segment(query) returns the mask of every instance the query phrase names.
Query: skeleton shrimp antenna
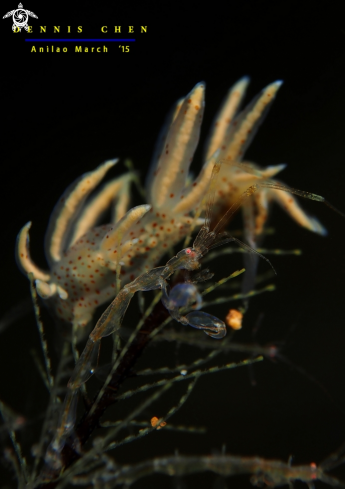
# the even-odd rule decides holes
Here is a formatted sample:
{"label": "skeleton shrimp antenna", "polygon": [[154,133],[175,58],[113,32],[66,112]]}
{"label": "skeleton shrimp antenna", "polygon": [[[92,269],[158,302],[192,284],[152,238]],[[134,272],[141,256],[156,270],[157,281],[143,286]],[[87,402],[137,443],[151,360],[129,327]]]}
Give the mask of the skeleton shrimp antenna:
{"label": "skeleton shrimp antenna", "polygon": [[202,208],[204,205],[206,206],[204,223],[198,233],[193,243],[193,247],[204,251],[211,249],[206,245],[209,240],[213,241],[215,236],[214,234],[210,235],[211,217],[215,199],[217,176],[220,170],[221,161],[216,161],[213,167],[211,175],[207,194],[204,198],[202,204]]}
{"label": "skeleton shrimp antenna", "polygon": [[258,190],[259,186],[255,184],[246,189],[238,199],[238,200],[234,202],[220,219],[213,229],[213,232],[218,233],[219,233],[220,228],[225,226],[225,225],[232,216],[241,206],[244,200],[245,200],[251,196]]}
{"label": "skeleton shrimp antenna", "polygon": [[[211,219],[211,215],[214,204],[215,197],[217,176],[220,170],[221,165],[221,161],[217,161],[214,166],[211,175],[208,196],[208,201],[205,214],[205,222],[198,234],[193,244],[193,247],[199,249],[204,254],[216,247],[220,246],[229,242],[234,241],[249,253],[257,255],[268,263],[277,275],[276,271],[268,258],[261,254],[253,248],[227,233],[221,233],[219,230],[227,223],[230,218],[239,208],[242,205],[243,201],[255,193],[258,189],[259,185],[255,184],[249,187],[241,196],[237,201],[233,203],[230,207],[220,219],[212,231],[210,231]],[[218,241],[214,241],[223,234],[225,237]]]}
{"label": "skeleton shrimp antenna", "polygon": [[204,228],[205,226],[208,230],[210,229],[211,221],[212,210],[214,205],[216,189],[217,177],[220,170],[221,163],[219,161],[214,164],[210,180],[208,196],[208,201],[206,207],[205,217],[205,221]]}
{"label": "skeleton shrimp antenna", "polygon": [[258,185],[262,187],[269,188],[289,192],[298,196],[308,199],[324,203],[327,206],[344,218],[345,218],[345,214],[338,209],[323,197],[313,193],[296,189],[278,184],[272,182],[266,181]]}

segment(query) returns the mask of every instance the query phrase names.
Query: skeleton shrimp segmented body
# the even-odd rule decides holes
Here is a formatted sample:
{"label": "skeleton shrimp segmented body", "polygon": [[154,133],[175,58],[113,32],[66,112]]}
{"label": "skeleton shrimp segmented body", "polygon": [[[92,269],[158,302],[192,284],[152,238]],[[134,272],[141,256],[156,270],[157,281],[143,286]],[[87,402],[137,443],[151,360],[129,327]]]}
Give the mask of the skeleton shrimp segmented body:
{"label": "skeleton shrimp segmented body", "polygon": [[[24,274],[32,274],[36,282],[37,292],[59,321],[74,326],[81,338],[90,331],[84,327],[90,323],[96,308],[115,296],[116,284],[127,284],[156,265],[167,250],[168,245],[173,246],[190,233],[193,217],[200,205],[207,188],[216,158],[228,162],[220,170],[214,204],[219,212],[238,200],[248,187],[271,178],[286,166],[280,165],[261,168],[252,163],[241,161],[248,146],[281,85],[280,81],[270,84],[241,112],[237,113],[249,80],[244,77],[230,90],[221,109],[216,118],[206,147],[204,164],[198,177],[193,182],[188,176],[189,167],[198,143],[204,107],[205,83],[200,83],[183,99],[176,104],[165,124],[157,144],[147,182],[147,200],[149,205],[142,205],[129,210],[129,186],[134,177],[132,172],[107,183],[94,197],[90,195],[117,160],[108,161],[95,170],[83,175],[68,188],[58,202],[51,216],[45,240],[45,251],[50,270],[42,270],[31,260],[29,248],[29,236],[30,222],[23,227],[18,236],[17,247],[17,261]],[[287,197],[277,186],[259,186],[253,197],[242,202],[245,221],[245,241],[254,248],[263,231],[271,201],[277,201],[300,225],[320,234],[325,234],[325,230],[317,220],[307,215],[292,196]],[[100,215],[110,207],[114,208],[112,223],[98,227]]]}
{"label": "skeleton shrimp segmented body", "polygon": [[[263,258],[272,266],[267,258],[229,234],[221,231],[224,225],[237,209],[260,188],[258,184],[249,187],[221,218],[211,231],[211,210],[213,205],[217,176],[222,165],[218,161],[214,166],[210,181],[209,200],[206,212],[205,221],[193,243],[193,247],[188,247],[180,251],[163,266],[155,268],[141,275],[121,289],[115,298],[102,315],[91,333],[68,383],[68,392],[66,396],[61,419],[55,438],[50,446],[46,459],[49,463],[51,451],[58,452],[62,450],[64,441],[73,428],[75,420],[75,410],[78,391],[82,385],[86,383],[93,374],[97,366],[100,349],[101,339],[119,331],[124,316],[134,294],[139,291],[162,290],[162,302],[173,318],[184,325],[188,325],[204,331],[210,338],[221,339],[226,335],[226,326],[224,322],[215,316],[199,310],[189,312],[185,315],[180,315],[180,308],[188,306],[195,301],[200,308],[202,301],[196,287],[191,283],[184,283],[176,285],[169,294],[168,281],[175,271],[182,269],[192,271],[199,269],[201,265],[200,261],[211,249],[229,242],[235,241],[247,251]],[[295,189],[291,189],[269,182],[261,183],[261,187],[275,188],[329,204],[320,196]],[[207,269],[200,273],[197,281],[206,280],[212,276]]]}
{"label": "skeleton shrimp segmented body", "polygon": [[[219,231],[219,224],[210,232],[210,208],[213,200],[212,191],[214,186],[215,176],[219,171],[220,163],[216,163],[214,167],[211,179],[210,192],[210,203],[204,224],[193,243],[193,247],[188,247],[180,251],[163,266],[155,268],[141,275],[121,289],[114,300],[103,313],[90,335],[68,383],[68,389],[63,408],[61,420],[54,439],[47,451],[46,461],[57,460],[52,454],[61,452],[65,439],[73,428],[75,420],[75,412],[78,391],[81,386],[86,383],[93,374],[97,366],[100,349],[101,339],[119,331],[124,316],[132,298],[136,292],[161,289],[163,294],[162,301],[172,317],[181,323],[199,329],[203,329],[206,334],[213,338],[220,339],[226,335],[226,328],[225,323],[216,317],[202,311],[192,311],[182,317],[179,313],[179,308],[196,301],[200,307],[201,299],[194,284],[178,284],[169,294],[167,281],[175,271],[182,269],[193,271],[200,268],[200,260],[211,249],[229,241],[238,240],[230,236],[220,241],[216,241],[225,234]],[[256,188],[252,187],[246,191],[241,200],[229,210],[232,214],[240,205],[245,198],[255,192]],[[212,276],[207,270],[201,274],[201,281]],[[247,245],[243,244],[244,247],[250,249]],[[250,251],[257,253],[254,249]]]}

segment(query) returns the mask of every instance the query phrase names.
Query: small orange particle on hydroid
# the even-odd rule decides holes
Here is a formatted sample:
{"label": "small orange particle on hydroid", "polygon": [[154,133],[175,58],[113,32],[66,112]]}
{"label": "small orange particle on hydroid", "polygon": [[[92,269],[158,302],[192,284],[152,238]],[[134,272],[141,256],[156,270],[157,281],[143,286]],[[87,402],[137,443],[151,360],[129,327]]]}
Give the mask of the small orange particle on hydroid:
{"label": "small orange particle on hydroid", "polygon": [[[157,423],[158,423],[158,419],[157,417],[153,417],[152,419],[151,417],[151,425],[152,427],[156,427]],[[163,421],[157,426],[157,430],[161,429],[162,427],[166,426],[167,423]]]}
{"label": "small orange particle on hydroid", "polygon": [[226,322],[228,326],[235,330],[238,330],[242,328],[242,322],[243,314],[239,311],[235,309],[230,309],[228,314],[226,317]]}

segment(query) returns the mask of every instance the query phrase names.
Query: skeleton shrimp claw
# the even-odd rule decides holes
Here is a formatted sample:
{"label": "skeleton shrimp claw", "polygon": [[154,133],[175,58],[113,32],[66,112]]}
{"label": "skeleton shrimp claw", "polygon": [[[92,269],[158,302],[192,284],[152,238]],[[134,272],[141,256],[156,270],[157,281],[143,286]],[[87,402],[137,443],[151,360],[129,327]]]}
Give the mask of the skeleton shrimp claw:
{"label": "skeleton shrimp claw", "polygon": [[222,339],[226,334],[226,327],[225,323],[218,318],[205,312],[201,311],[195,311],[188,313],[185,317],[187,320],[189,325],[197,329],[203,329],[205,334],[215,339]]}

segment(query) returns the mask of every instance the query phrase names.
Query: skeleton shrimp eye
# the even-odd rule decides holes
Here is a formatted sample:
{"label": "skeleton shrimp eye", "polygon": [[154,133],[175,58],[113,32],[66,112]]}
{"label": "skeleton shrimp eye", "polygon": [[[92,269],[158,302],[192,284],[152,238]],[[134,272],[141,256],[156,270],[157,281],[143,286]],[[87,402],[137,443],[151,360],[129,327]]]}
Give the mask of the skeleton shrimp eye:
{"label": "skeleton shrimp eye", "polygon": [[196,258],[197,256],[197,254],[193,248],[186,248],[177,253],[176,257],[186,257],[189,259],[187,260],[192,260]]}
{"label": "skeleton shrimp eye", "polygon": [[183,251],[185,251],[186,255],[190,256],[189,257],[193,259],[197,256],[195,251],[191,248],[187,248]]}
{"label": "skeleton shrimp eye", "polygon": [[179,267],[188,270],[194,270],[200,267],[199,258],[201,257],[197,250],[193,248],[186,248],[177,253],[176,258],[180,260],[182,265]]}

